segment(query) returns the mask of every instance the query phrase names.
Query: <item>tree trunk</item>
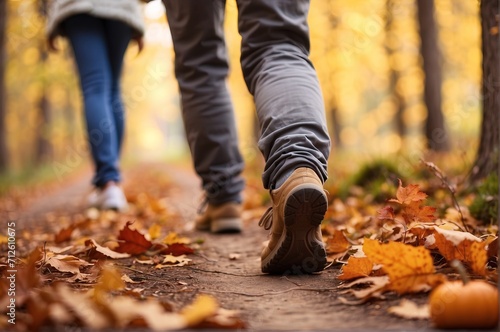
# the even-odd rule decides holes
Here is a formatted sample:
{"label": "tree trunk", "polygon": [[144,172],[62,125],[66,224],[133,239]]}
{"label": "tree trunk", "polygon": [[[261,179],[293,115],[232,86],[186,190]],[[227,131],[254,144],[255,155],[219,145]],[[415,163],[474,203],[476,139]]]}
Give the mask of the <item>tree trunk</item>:
{"label": "tree trunk", "polygon": [[6,132],[6,93],[5,74],[6,66],[5,68],[6,60],[6,32],[7,10],[7,1],[0,1],[0,173],[5,172],[8,167],[7,133]]}
{"label": "tree trunk", "polygon": [[[390,71],[389,92],[391,95],[391,99],[394,103],[396,107],[395,122],[396,131],[401,138],[405,137],[406,131],[406,126],[403,119],[403,115],[405,108],[405,102],[404,98],[401,94],[396,88],[400,75],[399,71],[392,67],[390,67]],[[393,14],[394,0],[386,0],[386,20],[385,31],[386,37],[385,48],[388,60],[390,59],[396,51],[392,46],[391,48],[388,38],[389,34],[393,33]]]}
{"label": "tree trunk", "polygon": [[[38,122],[35,146],[35,163],[38,165],[49,161],[52,156],[53,150],[49,136],[49,132],[51,119],[50,108],[50,103],[47,94],[47,82],[45,72],[46,63],[48,58],[48,54],[45,42],[42,40],[39,45],[40,58],[40,62],[39,64],[43,79],[41,94],[38,103]],[[39,0],[39,13],[43,18],[47,12],[47,0]]]}
{"label": "tree trunk", "polygon": [[483,116],[482,120],[480,141],[478,151],[471,175],[473,181],[479,180],[494,172],[498,171],[499,162],[500,118],[500,77],[499,36],[499,19],[500,15],[499,10],[499,0],[481,0],[480,9],[482,32],[482,52],[483,56],[482,67],[483,72],[482,83],[483,107],[482,112]]}
{"label": "tree trunk", "polygon": [[418,14],[418,20],[420,29],[421,45],[421,54],[423,61],[423,68],[425,76],[424,87],[424,99],[427,109],[428,114],[425,126],[425,133],[427,140],[428,147],[432,150],[437,151],[447,151],[449,148],[449,139],[445,125],[441,105],[441,89],[442,81],[440,52],[438,47],[437,36],[437,28],[434,13],[434,0],[417,0]]}
{"label": "tree trunk", "polygon": [[330,135],[332,138],[333,147],[339,148],[342,146],[342,142],[340,136],[341,127],[338,113],[338,109],[336,107],[332,107],[330,112],[331,116],[332,130],[330,131]]}

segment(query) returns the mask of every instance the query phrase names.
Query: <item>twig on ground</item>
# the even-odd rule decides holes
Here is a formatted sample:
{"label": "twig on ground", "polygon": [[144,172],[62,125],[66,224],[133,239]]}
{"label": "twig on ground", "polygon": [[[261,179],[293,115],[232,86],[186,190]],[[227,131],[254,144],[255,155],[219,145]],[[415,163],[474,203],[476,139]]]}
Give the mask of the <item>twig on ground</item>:
{"label": "twig on ground", "polygon": [[451,195],[454,207],[459,212],[462,224],[465,230],[465,231],[470,232],[465,222],[465,219],[462,212],[457,199],[455,195],[456,191],[454,187],[450,184],[447,178],[443,173],[434,163],[425,161],[426,160],[421,159],[421,162],[425,164],[433,173],[436,177],[440,179],[441,183],[447,188]]}

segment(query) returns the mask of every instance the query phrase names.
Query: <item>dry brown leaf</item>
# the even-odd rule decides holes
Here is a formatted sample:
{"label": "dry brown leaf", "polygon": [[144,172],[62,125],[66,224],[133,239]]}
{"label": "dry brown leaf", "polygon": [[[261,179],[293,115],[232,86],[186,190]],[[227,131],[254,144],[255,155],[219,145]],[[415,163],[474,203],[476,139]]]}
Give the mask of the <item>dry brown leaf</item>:
{"label": "dry brown leaf", "polygon": [[74,256],[70,255],[55,254],[47,251],[46,256],[45,264],[49,265],[61,272],[68,272],[76,275],[80,275],[81,271],[80,272],[80,267],[90,266],[94,265]]}
{"label": "dry brown leaf", "polygon": [[165,255],[163,260],[162,263],[156,265],[155,268],[158,269],[166,267],[183,266],[189,264],[192,260],[188,258],[184,255],[178,256],[169,255]]}
{"label": "dry brown leaf", "polygon": [[60,302],[70,309],[70,311],[74,313],[83,324],[85,326],[91,329],[102,329],[111,325],[111,319],[102,313],[104,312],[85,294],[74,291],[62,284],[58,284],[55,288],[56,293]]}
{"label": "dry brown leaf", "polygon": [[430,315],[429,309],[429,305],[427,304],[420,306],[414,302],[403,298],[399,305],[390,307],[388,310],[388,312],[400,317],[408,319],[429,319]]}
{"label": "dry brown leaf", "polygon": [[[109,248],[99,245],[96,241],[92,239],[89,239],[85,241],[85,245],[90,247],[97,252],[105,256],[106,257],[116,259],[126,258],[130,257],[130,254],[126,253],[121,253],[114,251]],[[96,256],[91,253],[89,255],[92,257]]]}
{"label": "dry brown leaf", "polygon": [[348,260],[346,265],[342,266],[342,272],[337,278],[340,280],[348,280],[363,277],[369,276],[373,269],[373,263],[369,258],[365,257],[355,257],[351,256]]}
{"label": "dry brown leaf", "polygon": [[138,301],[130,297],[122,296],[109,299],[109,309],[114,315],[118,327],[125,327],[130,325],[138,319],[142,319],[144,322],[146,327],[156,331],[177,330],[187,327],[186,321],[181,314],[166,312],[160,302],[152,300]]}
{"label": "dry brown leaf", "polygon": [[[375,277],[368,277],[357,279],[349,283],[338,286],[342,289],[346,288],[347,290],[339,292],[341,294],[350,294],[356,297],[360,301],[351,301],[344,299],[339,298],[343,303],[348,304],[361,304],[373,298],[382,298],[382,295],[390,281],[388,276],[379,276]],[[368,285],[370,286],[360,289],[356,289],[352,287],[359,285]]]}

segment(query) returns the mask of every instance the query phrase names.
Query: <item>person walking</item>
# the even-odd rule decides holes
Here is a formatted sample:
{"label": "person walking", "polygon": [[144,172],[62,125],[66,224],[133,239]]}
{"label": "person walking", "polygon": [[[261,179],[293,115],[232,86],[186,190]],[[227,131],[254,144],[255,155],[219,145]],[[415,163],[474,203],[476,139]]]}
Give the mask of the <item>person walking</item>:
{"label": "person walking", "polygon": [[102,209],[126,210],[128,203],[120,186],[121,176],[119,166],[120,153],[123,141],[125,118],[120,89],[120,81],[124,55],[131,39],[137,40],[141,51],[144,26],[139,0],[53,0],[49,8],[46,31],[50,49],[57,50],[55,40],[59,36],[67,37],[71,45],[78,70],[84,105],[84,110],[88,140],[95,169],[95,173],[92,182],[96,189],[89,197],[89,205]]}
{"label": "person walking", "polygon": [[[242,37],[241,52],[241,64],[246,85],[254,98],[260,129],[259,148],[266,160],[262,178],[264,188],[271,190],[272,206],[262,217],[259,224],[270,231],[270,242],[261,254],[261,269],[265,274],[310,273],[321,271],[326,266],[326,254],[321,235],[320,226],[327,208],[327,198],[322,186],[327,177],[327,161],[330,149],[330,139],[327,131],[323,99],[315,70],[308,57],[310,45],[307,18],[310,0],[236,0],[238,8],[238,28]],[[207,201],[207,208],[196,220],[196,228],[214,232],[241,231],[241,193],[245,185],[241,175],[244,165],[238,146],[233,110],[226,84],[229,67],[223,29],[225,0],[163,0],[172,37],[175,54],[175,74],[179,85],[184,125],[196,172],[201,178]]]}

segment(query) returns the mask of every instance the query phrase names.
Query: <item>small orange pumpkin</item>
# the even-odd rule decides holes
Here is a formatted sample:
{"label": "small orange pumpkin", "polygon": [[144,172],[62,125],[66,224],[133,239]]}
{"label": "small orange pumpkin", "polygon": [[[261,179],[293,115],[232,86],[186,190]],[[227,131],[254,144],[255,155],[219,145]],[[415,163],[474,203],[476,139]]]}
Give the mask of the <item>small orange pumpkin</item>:
{"label": "small orange pumpkin", "polygon": [[493,328],[497,326],[499,318],[498,289],[484,281],[476,280],[465,283],[461,281],[456,281],[446,282],[438,286],[431,294],[429,299],[430,313],[431,320],[437,328],[460,328],[464,329],[471,328]]}

